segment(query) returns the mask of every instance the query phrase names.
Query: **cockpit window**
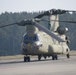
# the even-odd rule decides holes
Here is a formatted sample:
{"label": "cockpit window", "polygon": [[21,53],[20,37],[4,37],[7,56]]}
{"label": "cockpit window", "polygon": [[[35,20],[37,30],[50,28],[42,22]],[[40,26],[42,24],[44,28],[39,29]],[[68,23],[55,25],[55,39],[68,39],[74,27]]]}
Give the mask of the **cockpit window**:
{"label": "cockpit window", "polygon": [[39,39],[37,34],[32,35],[34,36],[28,36],[27,34],[23,36],[23,42],[27,44],[28,43],[33,43],[34,41],[38,41]]}

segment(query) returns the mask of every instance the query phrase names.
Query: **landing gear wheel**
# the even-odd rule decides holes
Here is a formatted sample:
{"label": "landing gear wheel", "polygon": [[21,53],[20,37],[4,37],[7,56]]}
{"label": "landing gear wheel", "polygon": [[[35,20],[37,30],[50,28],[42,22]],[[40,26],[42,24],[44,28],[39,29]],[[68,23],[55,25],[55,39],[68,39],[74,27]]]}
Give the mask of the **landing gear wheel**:
{"label": "landing gear wheel", "polygon": [[24,56],[24,62],[30,62],[30,57],[28,56]]}
{"label": "landing gear wheel", "polygon": [[41,55],[38,55],[38,59],[40,62],[41,59]]}
{"label": "landing gear wheel", "polygon": [[55,58],[53,54],[52,56],[52,60],[55,60]]}
{"label": "landing gear wheel", "polygon": [[68,57],[66,58],[70,58],[69,52],[66,56]]}
{"label": "landing gear wheel", "polygon": [[46,61],[47,56],[44,56],[44,57]]}
{"label": "landing gear wheel", "polygon": [[52,55],[52,60],[58,60],[58,56],[56,55]]}
{"label": "landing gear wheel", "polygon": [[55,59],[58,60],[58,56],[56,55],[55,54]]}
{"label": "landing gear wheel", "polygon": [[28,62],[30,62],[30,57],[28,57]]}

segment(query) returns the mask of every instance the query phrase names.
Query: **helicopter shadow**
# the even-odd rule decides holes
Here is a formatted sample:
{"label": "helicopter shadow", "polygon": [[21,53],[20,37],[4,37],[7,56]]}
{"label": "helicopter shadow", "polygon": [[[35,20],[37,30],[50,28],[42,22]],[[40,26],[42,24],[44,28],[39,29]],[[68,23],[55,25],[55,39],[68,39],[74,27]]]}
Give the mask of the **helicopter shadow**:
{"label": "helicopter shadow", "polygon": [[5,64],[11,64],[22,63],[26,63],[39,62],[48,61],[52,61],[52,59],[45,59],[47,60],[43,59],[41,60],[30,60],[30,62],[24,62],[23,60],[19,61],[13,60],[15,61],[10,60],[12,61],[7,61],[3,62],[5,61],[1,62],[0,61],[0,65]]}

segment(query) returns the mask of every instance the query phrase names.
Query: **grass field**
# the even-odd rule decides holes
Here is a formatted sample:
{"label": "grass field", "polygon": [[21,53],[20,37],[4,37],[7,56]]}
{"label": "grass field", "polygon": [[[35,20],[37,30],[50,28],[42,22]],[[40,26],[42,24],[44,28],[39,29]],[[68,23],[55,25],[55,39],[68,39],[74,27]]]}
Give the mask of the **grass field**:
{"label": "grass field", "polygon": [[12,56],[0,56],[0,60],[11,59],[20,59],[24,57],[23,55],[14,55]]}

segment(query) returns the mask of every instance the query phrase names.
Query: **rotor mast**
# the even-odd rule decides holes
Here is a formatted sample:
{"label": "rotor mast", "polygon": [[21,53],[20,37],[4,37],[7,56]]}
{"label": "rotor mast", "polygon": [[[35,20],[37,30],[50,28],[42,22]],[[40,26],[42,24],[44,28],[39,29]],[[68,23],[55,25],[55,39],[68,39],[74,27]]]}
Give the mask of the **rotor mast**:
{"label": "rotor mast", "polygon": [[[50,15],[50,30],[52,31],[56,31],[59,26],[59,22],[58,22],[54,20],[59,20],[59,15]],[[53,20],[55,21],[52,21]]]}

